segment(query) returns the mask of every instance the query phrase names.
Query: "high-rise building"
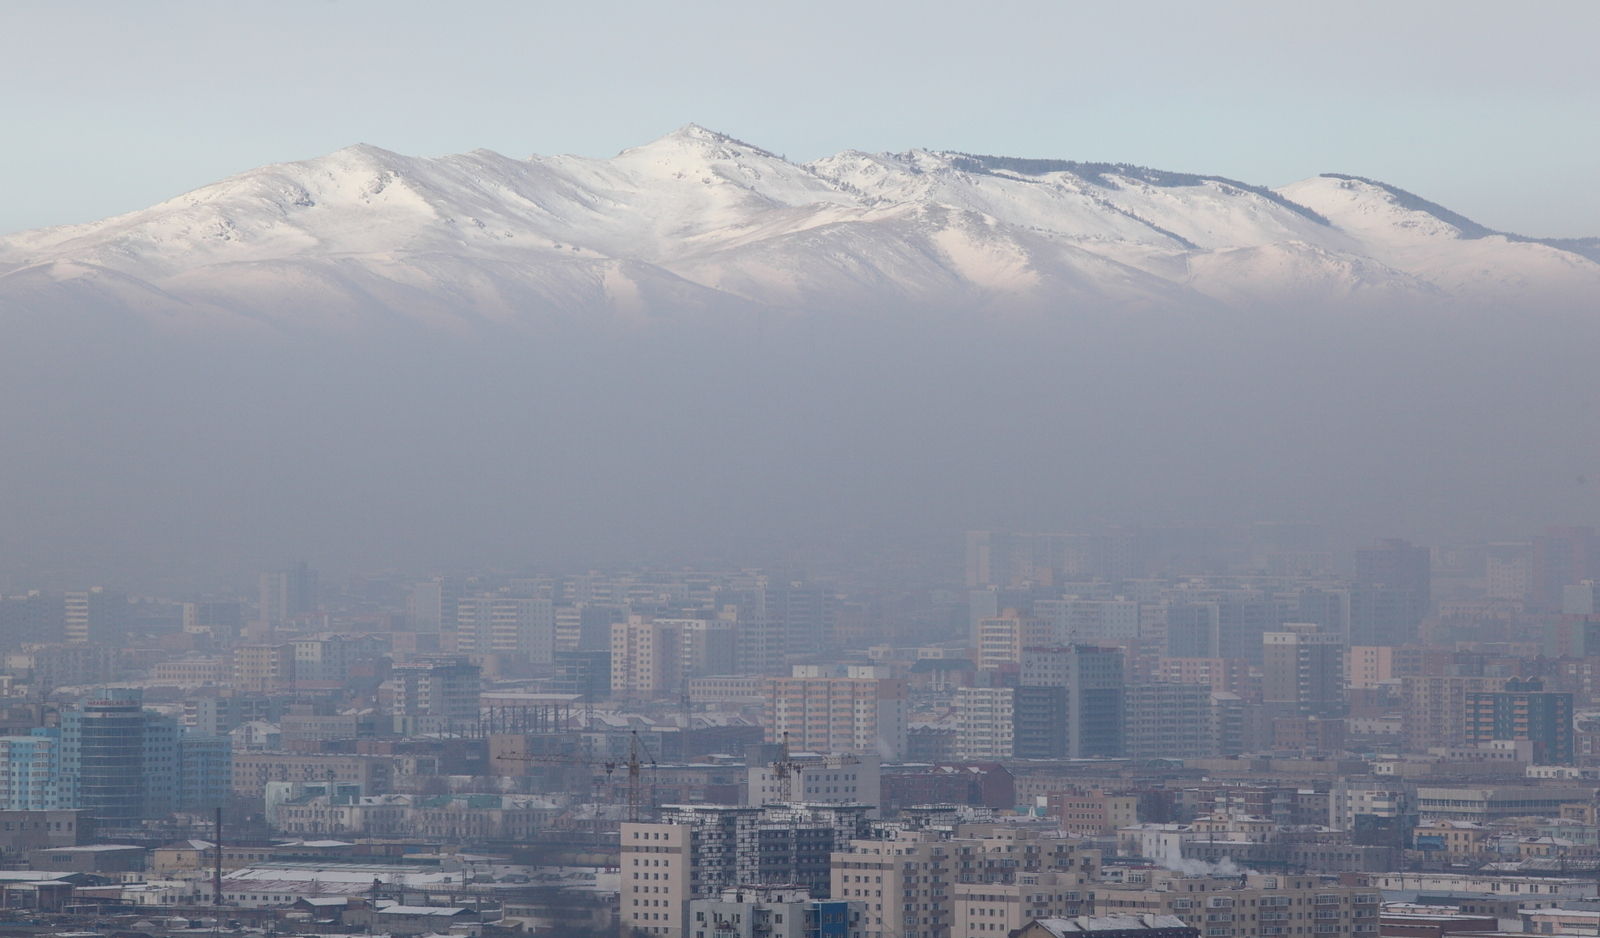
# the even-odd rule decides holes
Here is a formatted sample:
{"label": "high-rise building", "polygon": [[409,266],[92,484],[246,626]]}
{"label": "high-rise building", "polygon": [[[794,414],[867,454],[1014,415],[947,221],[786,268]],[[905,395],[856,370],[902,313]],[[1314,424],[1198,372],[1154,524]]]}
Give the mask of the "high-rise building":
{"label": "high-rise building", "polygon": [[239,635],[244,623],[243,607],[239,601],[208,601],[184,603],[182,607],[182,629],[187,634],[210,635],[221,641],[232,641]]}
{"label": "high-rise building", "polygon": [[1048,686],[1021,684],[1013,689],[1013,733],[1011,741],[1014,759],[1065,759],[1068,749],[1068,689],[1064,686]]}
{"label": "high-rise building", "polygon": [[1350,592],[1350,633],[1348,643],[1354,645],[1407,644],[1416,640],[1421,622],[1431,611],[1431,555],[1429,549],[1398,539],[1386,539],[1375,547],[1355,551],[1355,570]]}
{"label": "high-rise building", "polygon": [[1520,601],[1530,601],[1535,594],[1533,559],[1534,551],[1531,543],[1523,542],[1518,543],[1500,542],[1486,545],[1484,581],[1486,598]]}
{"label": "high-rise building", "polygon": [[1133,570],[1143,570],[1142,538],[1131,528],[1104,535],[1052,532],[1023,533],[999,531],[969,531],[966,535],[966,584],[969,589],[992,587],[1003,589],[1031,586],[1048,586],[1065,576],[1099,577],[1115,581],[1135,574]]}
{"label": "high-rise building", "polygon": [[717,619],[658,619],[654,620],[675,635],[678,661],[675,670],[680,684],[675,690],[681,692],[682,682],[690,678],[734,673],[735,663],[735,623]]}
{"label": "high-rise building", "polygon": [[1285,602],[1254,593],[1239,592],[1196,601],[1170,601],[1165,611],[1166,654],[1171,657],[1236,659],[1259,665],[1262,651],[1262,635],[1279,627],[1286,620]]}
{"label": "high-rise building", "polygon": [[436,577],[412,585],[407,601],[407,612],[412,629],[421,632],[438,632],[454,625],[458,619],[457,603],[463,594],[461,583],[453,577]]}
{"label": "high-rise building", "polygon": [[1287,623],[1278,630],[1263,634],[1262,678],[1262,699],[1265,704],[1305,715],[1329,716],[1342,714],[1345,702],[1345,665],[1343,640],[1339,635],[1321,632],[1315,624]]}
{"label": "high-rise building", "polygon": [[1099,855],[1094,851],[1075,850],[1072,842],[1023,833],[996,831],[996,836],[959,838],[952,843],[956,851],[954,883],[949,888],[950,938],[990,938],[1012,934],[1034,919],[1054,915],[1076,916],[1092,908],[1092,884],[1098,875]]}
{"label": "high-rise building", "polygon": [[1553,610],[1560,608],[1564,587],[1590,579],[1600,579],[1600,541],[1593,528],[1583,526],[1549,527],[1533,541],[1531,562],[1532,600],[1540,609]]}
{"label": "high-rise building", "polygon": [[504,655],[516,661],[548,666],[553,660],[555,637],[555,608],[550,599],[489,594],[457,599],[453,652],[475,656]]}
{"label": "high-rise building", "polygon": [[127,598],[125,594],[107,591],[100,586],[89,590],[68,592],[65,596],[65,635],[68,643],[103,643],[120,641],[126,633],[129,617]]}
{"label": "high-rise building", "polygon": [[[1119,757],[1123,753],[1124,669],[1123,652],[1120,648],[1083,645],[1024,648],[1020,670],[1020,685],[1026,687],[1060,688],[1065,691],[1059,702],[1052,703],[1043,695],[1028,694],[1018,700],[1025,706],[1061,706],[1066,717],[1056,730],[1062,755],[1069,758]],[[1017,739],[1018,747],[1031,752],[1047,746],[1047,741]],[[1017,713],[1018,725],[1038,726],[1037,714],[1029,711]]]}
{"label": "high-rise building", "polygon": [[132,825],[143,819],[165,817],[178,806],[180,760],[177,722],[142,708],[142,697],[137,692],[121,691],[103,698],[90,700],[61,714],[61,780],[69,806],[78,808],[104,826]]}
{"label": "high-rise building", "polygon": [[0,810],[15,811],[36,811],[61,809],[68,803],[61,789],[61,742],[58,730],[40,728],[28,735],[0,737]]}
{"label": "high-rise building", "polygon": [[271,694],[293,689],[295,681],[295,648],[290,642],[273,644],[255,644],[234,646],[232,658],[232,686],[234,690],[256,694]]}
{"label": "high-rise building", "polygon": [[65,598],[59,594],[47,594],[34,591],[21,595],[0,597],[0,647],[11,649],[30,643],[58,643],[65,640]]}
{"label": "high-rise building", "polygon": [[177,810],[203,814],[227,805],[231,795],[232,773],[231,739],[226,736],[211,736],[184,734],[178,738],[179,767],[176,806]]}
{"label": "high-rise building", "polygon": [[885,839],[852,841],[833,854],[832,899],[862,903],[862,936],[868,938],[994,938],[1019,928],[1046,909],[1069,915],[1089,910],[1099,867],[1099,852],[1081,849],[1082,841],[999,825],[962,825],[953,832],[930,830],[902,830]]}
{"label": "high-rise building", "polygon": [[1132,642],[1140,639],[1141,611],[1138,601],[1122,599],[1091,599],[1068,597],[1063,599],[1039,600],[1032,604],[1033,615],[1051,622],[1053,635],[1049,640],[1037,644],[1106,643]]}
{"label": "high-rise building", "polygon": [[658,823],[624,823],[621,832],[621,870],[620,915],[623,926],[666,938],[686,938],[690,933],[690,900],[716,897],[726,888],[744,884],[780,884],[803,888],[815,897],[829,897],[831,853],[839,846],[866,833],[868,805],[829,806],[789,804],[768,806],[678,805],[665,807]]}
{"label": "high-rise building", "polygon": [[1404,719],[1402,723],[1405,745],[1408,751],[1423,752],[1434,747],[1462,745],[1466,740],[1468,694],[1479,692],[1495,692],[1503,689],[1504,679],[1470,675],[1405,675],[1400,678]]}
{"label": "high-rise building", "polygon": [[317,574],[304,562],[300,562],[286,570],[264,573],[259,577],[259,610],[261,620],[271,625],[280,626],[298,617],[313,611],[317,605]]}
{"label": "high-rise building", "polygon": [[1020,662],[1025,648],[1058,644],[1055,624],[1048,620],[1020,614],[1017,610],[1007,608],[1001,616],[983,619],[978,623],[977,642],[977,663],[980,668],[993,669]]}
{"label": "high-rise building", "polygon": [[962,687],[957,689],[954,701],[956,725],[956,758],[965,761],[997,761],[1013,759],[1014,709],[1015,688],[1007,687]]}
{"label": "high-rise building", "polygon": [[768,742],[777,743],[786,739],[794,750],[824,753],[874,753],[886,759],[898,759],[904,755],[907,738],[907,689],[904,680],[861,677],[788,677],[769,680],[764,724]]}
{"label": "high-rise building", "polygon": [[604,700],[610,697],[612,690],[611,656],[609,651],[557,650],[554,654],[554,679],[551,686],[554,692],[575,695],[587,702]]}
{"label": "high-rise building", "polygon": [[837,848],[832,858],[832,898],[861,903],[863,910],[861,934],[864,938],[947,938],[954,920],[953,895],[955,848],[946,838],[926,831],[900,831],[890,839],[854,840]]}
{"label": "high-rise building", "polygon": [[774,632],[782,637],[782,647],[785,654],[810,654],[831,644],[839,598],[831,591],[820,584],[804,581],[768,582],[765,588],[765,606],[768,619]]}
{"label": "high-rise building", "polygon": [[1141,683],[1127,685],[1124,700],[1123,755],[1134,760],[1202,758],[1217,754],[1212,696],[1210,685],[1173,683]]}
{"label": "high-rise building", "polygon": [[394,718],[397,732],[407,733],[460,732],[475,725],[480,713],[481,668],[462,657],[442,656],[395,666],[382,687],[382,696]]}
{"label": "high-rise building", "polygon": [[683,682],[682,667],[683,659],[680,632],[676,626],[640,615],[630,615],[625,622],[612,623],[610,656],[612,693],[616,696],[631,699],[649,699],[669,696],[680,692]]}
{"label": "high-rise building", "polygon": [[1468,692],[1466,696],[1466,719],[1465,738],[1468,743],[1483,743],[1498,740],[1525,740],[1532,743],[1534,762],[1541,764],[1565,765],[1574,763],[1573,695],[1569,693],[1545,692],[1541,680],[1509,679],[1501,690]]}

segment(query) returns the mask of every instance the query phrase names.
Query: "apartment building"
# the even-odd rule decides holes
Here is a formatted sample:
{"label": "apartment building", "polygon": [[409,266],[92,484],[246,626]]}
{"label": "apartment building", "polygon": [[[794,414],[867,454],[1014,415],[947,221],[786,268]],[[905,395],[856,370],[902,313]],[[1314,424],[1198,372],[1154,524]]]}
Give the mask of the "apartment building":
{"label": "apartment building", "polygon": [[755,884],[780,884],[804,888],[813,898],[829,898],[831,855],[837,846],[865,835],[869,805],[819,805],[789,804],[754,807],[719,805],[676,805],[664,807],[660,823],[624,823],[621,833],[620,917],[624,926],[665,938],[689,938],[689,900],[715,897],[725,888]]}
{"label": "apartment building", "polygon": [[1596,787],[1568,787],[1514,786],[1468,787],[1420,786],[1416,790],[1416,806],[1418,815],[1425,821],[1450,820],[1483,823],[1504,818],[1532,816],[1558,816],[1564,804],[1594,801]]}
{"label": "apartment building", "polygon": [[670,695],[679,692],[683,680],[680,630],[672,623],[655,621],[645,616],[630,615],[626,621],[614,623],[610,626],[611,645],[611,686],[613,695],[631,699],[647,699]]}
{"label": "apartment building", "polygon": [[1573,711],[1573,694],[1544,691],[1542,681],[1510,679],[1505,682],[1503,689],[1489,692],[1471,692],[1466,695],[1466,742],[1475,744],[1503,740],[1532,742],[1532,759],[1540,765],[1572,764],[1575,758]]}
{"label": "apartment building", "polygon": [[1014,754],[1014,701],[1016,689],[1008,687],[961,687],[956,690],[954,705],[956,721],[956,759],[972,761],[995,761],[1012,759]]}
{"label": "apartment building", "polygon": [[1123,752],[1126,757],[1139,760],[1200,758],[1217,755],[1216,728],[1211,687],[1206,684],[1158,683],[1129,684],[1125,689],[1123,723]]}
{"label": "apartment building", "polygon": [[1377,887],[1363,884],[1365,880],[1347,876],[1341,879],[1302,875],[1248,874],[1242,877],[1189,876],[1166,871],[1141,871],[1120,885],[1102,885],[1095,890],[1096,914],[1173,915],[1202,930],[1204,938],[1282,938],[1286,936],[1321,936],[1349,938],[1378,934],[1381,892]]}
{"label": "apartment building", "polygon": [[875,753],[888,760],[903,757],[907,737],[907,705],[905,681],[897,679],[857,677],[791,677],[772,679],[768,684],[764,723],[768,742],[787,740],[795,751]]}
{"label": "apartment building", "polygon": [[945,837],[927,831],[900,831],[888,840],[854,840],[831,856],[831,898],[862,904],[861,938],[949,938],[954,916],[952,892],[955,848]]}
{"label": "apartment building", "polygon": [[503,655],[513,660],[538,665],[550,665],[555,648],[555,612],[551,600],[545,598],[519,597],[491,594],[462,598],[457,601],[452,651],[472,656]]}
{"label": "apartment building", "polygon": [[[1020,672],[1018,726],[1030,729],[1029,735],[1016,739],[1017,751],[1035,758],[1062,758],[1117,757],[1123,755],[1124,675],[1123,651],[1118,648],[1081,645],[1029,647],[1023,650]],[[1044,732],[1044,738],[1035,738],[1034,729]],[[1046,718],[1060,715],[1054,722]],[[1025,692],[1022,688],[1040,688]]]}
{"label": "apartment building", "polygon": [[1281,630],[1263,633],[1262,686],[1264,702],[1293,712],[1316,715],[1335,715],[1343,712],[1344,702],[1345,656],[1342,636],[1321,630],[1313,623],[1286,623]]}
{"label": "apartment building", "polygon": [[691,900],[689,911],[690,932],[688,938],[857,938],[860,914],[859,905],[835,900],[813,899],[807,890],[784,886],[750,886],[725,889],[716,898]]}
{"label": "apartment building", "polygon": [[1090,909],[1092,884],[1099,875],[1100,853],[1080,848],[1081,842],[1003,824],[963,825],[952,833],[932,830],[898,831],[889,839],[856,841],[833,855],[833,898],[862,903],[862,938],[999,938],[1037,918],[1066,911],[1076,914]]}
{"label": "apartment building", "polygon": [[1088,913],[1092,907],[1092,885],[1098,877],[1101,857],[1098,851],[1080,849],[1076,842],[1038,832],[1001,825],[963,825],[954,841],[954,881],[950,890],[952,909],[951,938],[993,938],[1004,936],[1037,918]]}
{"label": "apartment building", "polygon": [[878,805],[881,797],[881,759],[875,754],[836,754],[824,756],[800,753],[792,754],[787,765],[780,767],[776,764],[750,766],[747,772],[747,804],[757,806],[791,801],[812,804],[855,804]]}
{"label": "apartment building", "polygon": [[1138,823],[1138,796],[1130,794],[1116,794],[1099,790],[1076,789],[1053,792],[1045,796],[1047,812],[1058,820],[1062,830],[1076,834],[1094,836],[1113,832],[1120,828]]}
{"label": "apartment building", "polygon": [[295,679],[295,666],[294,647],[290,643],[241,645],[234,647],[232,657],[232,686],[235,691],[254,694],[267,694],[283,692],[293,688]]}
{"label": "apartment building", "polygon": [[1014,874],[1009,882],[983,883],[956,883],[952,888],[953,919],[949,938],[1003,938],[1033,920],[1063,915],[1077,915],[1091,907],[1091,892],[1076,873],[1026,872]]}
{"label": "apartment building", "polygon": [[362,792],[377,793],[388,791],[393,775],[393,759],[374,756],[270,752],[238,752],[233,755],[231,774],[233,794],[243,797],[260,798],[264,796],[267,783],[272,781],[327,782],[357,784]]}
{"label": "apartment building", "polygon": [[1020,663],[1023,649],[1039,645],[1052,645],[1058,643],[1055,624],[1051,620],[1021,615],[1016,609],[1006,609],[1001,616],[980,619],[977,626],[977,665],[983,669],[995,669],[1005,665]]}

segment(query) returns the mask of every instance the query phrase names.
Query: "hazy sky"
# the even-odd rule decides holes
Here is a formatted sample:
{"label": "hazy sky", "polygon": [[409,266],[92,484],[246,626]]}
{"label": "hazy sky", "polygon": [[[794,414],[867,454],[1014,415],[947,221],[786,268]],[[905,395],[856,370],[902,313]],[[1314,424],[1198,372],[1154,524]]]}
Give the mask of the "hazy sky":
{"label": "hazy sky", "polygon": [[1010,155],[1124,161],[1277,185],[1328,170],[1380,177],[1493,226],[1535,235],[1600,235],[1600,189],[1593,180],[1600,140],[1599,2],[1167,2],[832,2],[545,3],[280,0],[273,2],[5,2],[0,6],[0,100],[4,100],[0,232],[84,220],[140,207],[260,163],[310,157],[356,141],[427,155],[485,147],[516,155],[555,152],[607,155],[693,121],[805,160],[843,149],[948,148]]}

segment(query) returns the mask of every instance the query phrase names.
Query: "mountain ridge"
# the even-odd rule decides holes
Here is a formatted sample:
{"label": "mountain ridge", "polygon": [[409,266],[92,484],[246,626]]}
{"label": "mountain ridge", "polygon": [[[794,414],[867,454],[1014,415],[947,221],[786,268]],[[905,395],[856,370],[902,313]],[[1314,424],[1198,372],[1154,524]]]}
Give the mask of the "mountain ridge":
{"label": "mountain ridge", "polygon": [[537,322],[547,316],[637,314],[667,303],[698,310],[796,309],[909,303],[1054,312],[1089,306],[1346,301],[1360,297],[1505,301],[1529,295],[1578,298],[1600,289],[1600,239],[1541,239],[1498,232],[1389,183],[1332,172],[1273,189],[1214,175],[1175,172],[1121,163],[1019,158],[934,150],[871,154],[852,149],[803,164],[694,123],[607,159],[559,155],[519,159],[483,149],[439,157],[414,157],[361,142],[309,160],[260,166],[139,210],[84,224],[38,229],[0,238],[0,308],[43,312],[65,302],[147,316],[153,302],[190,307],[185,322],[224,310],[293,326],[298,310],[328,306],[377,322],[397,314],[434,322],[479,318]]}

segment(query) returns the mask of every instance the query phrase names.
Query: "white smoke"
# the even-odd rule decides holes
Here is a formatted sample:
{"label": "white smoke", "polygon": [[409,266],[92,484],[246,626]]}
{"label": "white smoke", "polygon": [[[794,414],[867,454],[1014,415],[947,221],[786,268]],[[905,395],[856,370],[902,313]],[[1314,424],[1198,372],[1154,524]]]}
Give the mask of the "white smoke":
{"label": "white smoke", "polygon": [[1160,861],[1160,865],[1166,869],[1183,874],[1224,877],[1238,877],[1255,871],[1241,867],[1231,858],[1225,857],[1218,861],[1213,862],[1195,858],[1168,858]]}

